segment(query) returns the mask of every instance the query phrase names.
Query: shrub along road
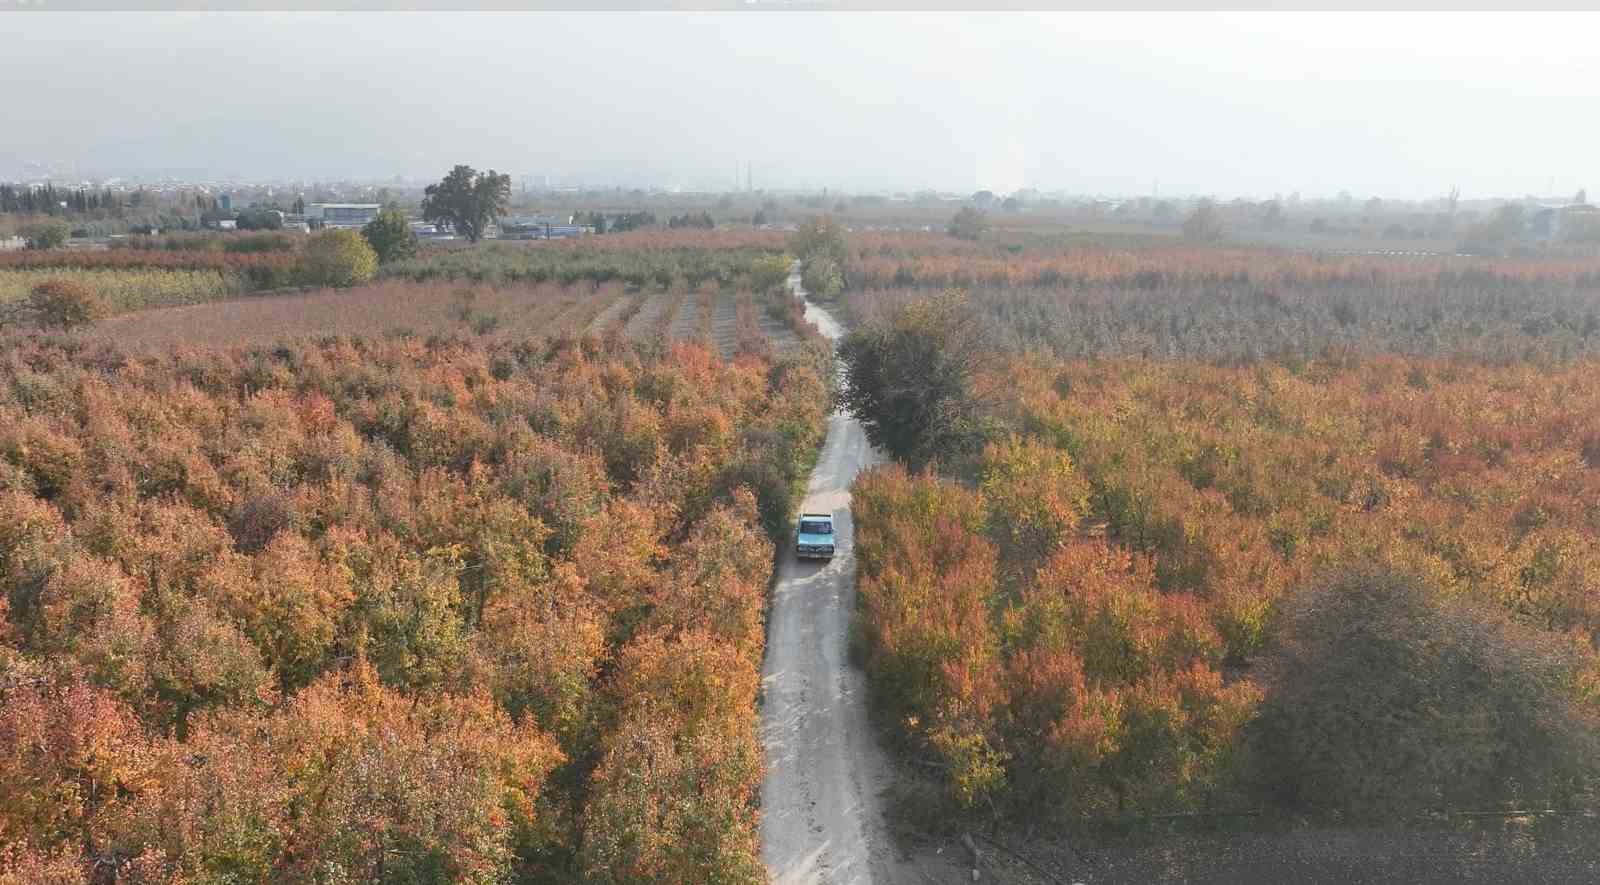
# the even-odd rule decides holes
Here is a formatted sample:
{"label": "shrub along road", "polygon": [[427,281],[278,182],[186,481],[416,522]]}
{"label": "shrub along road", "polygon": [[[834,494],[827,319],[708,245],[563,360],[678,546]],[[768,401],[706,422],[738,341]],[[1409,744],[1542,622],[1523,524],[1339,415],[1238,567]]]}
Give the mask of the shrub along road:
{"label": "shrub along road", "polygon": [[[877,461],[859,423],[845,414],[832,415],[824,449],[812,474],[803,509],[808,512],[830,512],[835,516],[836,554],[831,562],[799,561],[783,550],[769,617],[768,641],[763,670],[762,735],[769,767],[762,788],[762,856],[775,884],[838,883],[845,885],[908,881],[887,838],[879,794],[888,783],[889,767],[867,717],[865,676],[847,657],[848,624],[855,605],[855,571],[849,489],[858,471]],[[843,330],[828,312],[808,302],[806,315],[828,338],[837,339]],[[790,278],[791,289],[803,296],[797,273]]]}

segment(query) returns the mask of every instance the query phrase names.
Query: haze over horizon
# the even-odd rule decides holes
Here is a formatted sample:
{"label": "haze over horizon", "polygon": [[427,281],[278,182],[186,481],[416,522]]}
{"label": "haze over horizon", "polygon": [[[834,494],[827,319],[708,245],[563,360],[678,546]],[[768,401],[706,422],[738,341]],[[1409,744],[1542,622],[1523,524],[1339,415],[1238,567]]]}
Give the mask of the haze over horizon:
{"label": "haze over horizon", "polygon": [[748,163],[758,188],[1013,190],[1025,187],[1083,193],[1269,197],[1290,192],[1427,199],[1458,185],[1467,198],[1568,194],[1600,182],[1600,118],[1584,111],[1600,73],[1594,14],[1438,15],[1321,13],[1197,14],[617,13],[33,13],[0,14],[8,40],[0,75],[15,85],[0,133],[0,180],[33,163],[100,175],[182,174],[245,178],[435,178],[456,163],[591,185],[647,183],[698,188],[741,187]]}

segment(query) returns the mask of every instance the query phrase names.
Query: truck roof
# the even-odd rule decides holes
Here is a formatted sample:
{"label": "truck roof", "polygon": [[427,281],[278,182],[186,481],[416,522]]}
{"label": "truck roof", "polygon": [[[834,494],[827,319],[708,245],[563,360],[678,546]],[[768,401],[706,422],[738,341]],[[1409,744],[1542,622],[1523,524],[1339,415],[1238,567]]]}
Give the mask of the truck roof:
{"label": "truck roof", "polygon": [[801,518],[817,518],[832,519],[832,515],[824,513],[802,513]]}

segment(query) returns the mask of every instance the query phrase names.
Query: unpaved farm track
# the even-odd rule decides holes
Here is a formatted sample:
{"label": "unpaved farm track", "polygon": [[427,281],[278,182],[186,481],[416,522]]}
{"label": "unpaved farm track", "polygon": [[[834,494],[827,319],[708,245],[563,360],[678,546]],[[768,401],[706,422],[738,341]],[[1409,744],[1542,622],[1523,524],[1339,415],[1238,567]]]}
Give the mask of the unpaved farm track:
{"label": "unpaved farm track", "polygon": [[650,294],[637,312],[628,319],[624,329],[624,334],[631,339],[639,340],[653,334],[661,323],[665,312],[674,307],[676,295],[664,291]]}
{"label": "unpaved farm track", "polygon": [[801,343],[799,336],[782,321],[769,315],[761,306],[756,306],[759,327],[763,335],[773,343],[776,352],[781,355],[791,353],[798,349]]}
{"label": "unpaved farm track", "polygon": [[[811,477],[803,509],[808,512],[831,512],[835,517],[836,555],[830,563],[799,561],[783,550],[770,612],[763,680],[762,735],[769,767],[761,790],[763,859],[774,883],[781,885],[921,882],[924,878],[901,867],[884,825],[879,795],[889,779],[889,767],[867,717],[864,675],[847,658],[847,631],[855,603],[855,573],[849,488],[857,472],[877,461],[859,423],[844,414],[832,415],[823,451]],[[807,316],[831,339],[840,336],[840,327],[825,311],[808,303]],[[798,277],[791,277],[790,286],[799,293]]]}
{"label": "unpaved farm track", "polygon": [[678,310],[668,328],[667,337],[674,340],[698,340],[702,339],[701,295],[697,292],[689,292],[683,294],[678,304]]}
{"label": "unpaved farm track", "polygon": [[711,341],[725,360],[731,358],[738,349],[738,324],[737,301],[735,294],[731,292],[720,292],[716,298],[714,310],[710,320],[710,331]]}
{"label": "unpaved farm track", "polygon": [[585,331],[590,334],[604,334],[611,326],[620,324],[624,316],[629,309],[640,303],[645,296],[633,294],[628,294],[617,297],[603,308],[588,324]]}

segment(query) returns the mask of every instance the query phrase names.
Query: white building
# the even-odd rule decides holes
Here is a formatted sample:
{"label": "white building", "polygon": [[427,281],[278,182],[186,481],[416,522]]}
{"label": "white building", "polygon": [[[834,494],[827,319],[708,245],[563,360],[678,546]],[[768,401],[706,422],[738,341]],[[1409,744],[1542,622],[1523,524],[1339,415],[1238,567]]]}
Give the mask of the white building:
{"label": "white building", "polygon": [[381,204],[327,203],[312,203],[307,205],[305,215],[308,222],[330,228],[361,228],[376,218],[382,208]]}

